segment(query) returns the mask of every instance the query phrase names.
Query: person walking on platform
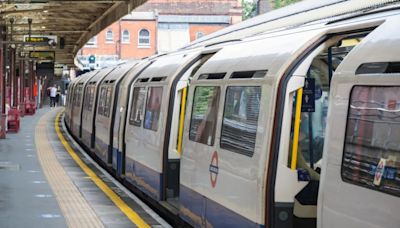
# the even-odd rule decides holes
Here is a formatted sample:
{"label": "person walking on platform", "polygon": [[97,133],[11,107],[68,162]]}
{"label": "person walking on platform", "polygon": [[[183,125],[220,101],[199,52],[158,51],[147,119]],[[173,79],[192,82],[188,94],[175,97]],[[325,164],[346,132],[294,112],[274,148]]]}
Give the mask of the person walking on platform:
{"label": "person walking on platform", "polygon": [[49,88],[50,92],[50,107],[55,107],[56,104],[54,103],[56,102],[57,90],[56,85],[53,86]]}
{"label": "person walking on platform", "polygon": [[59,85],[57,88],[56,97],[55,101],[56,103],[55,102],[56,106],[55,104],[56,107],[60,105],[59,104],[61,96],[61,88]]}

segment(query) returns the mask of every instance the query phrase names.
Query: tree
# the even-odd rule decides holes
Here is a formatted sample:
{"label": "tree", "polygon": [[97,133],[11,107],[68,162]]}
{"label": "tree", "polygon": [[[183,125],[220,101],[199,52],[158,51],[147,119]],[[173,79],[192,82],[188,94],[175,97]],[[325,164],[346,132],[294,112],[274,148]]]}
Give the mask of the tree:
{"label": "tree", "polygon": [[301,1],[302,0],[274,0],[274,9],[276,9],[287,6],[288,5]]}
{"label": "tree", "polygon": [[242,17],[243,21],[250,18],[255,16],[257,12],[256,11],[257,7],[255,3],[253,1],[243,0],[242,1]]}

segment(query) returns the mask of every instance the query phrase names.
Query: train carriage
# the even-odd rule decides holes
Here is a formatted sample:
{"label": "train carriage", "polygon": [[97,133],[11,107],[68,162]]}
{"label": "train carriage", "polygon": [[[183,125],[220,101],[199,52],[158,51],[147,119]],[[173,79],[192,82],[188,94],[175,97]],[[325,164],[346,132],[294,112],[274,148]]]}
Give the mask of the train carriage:
{"label": "train carriage", "polygon": [[145,69],[153,62],[148,59],[144,59],[138,63],[131,69],[129,71],[123,79],[122,79],[119,90],[119,96],[116,97],[115,103],[116,107],[114,113],[115,116],[114,121],[112,136],[113,137],[112,144],[112,167],[119,177],[125,175],[125,146],[124,142],[125,132],[125,124],[127,112],[128,103],[130,87],[139,74]]}
{"label": "train carriage", "polygon": [[324,161],[322,170],[323,174],[318,201],[318,227],[346,227],[364,228],[381,227],[395,228],[400,226],[400,219],[398,215],[400,204],[400,117],[400,58],[398,54],[400,50],[400,35],[398,31],[398,24],[400,16],[396,15],[388,18],[368,36],[348,55],[348,59],[340,65],[332,80],[332,89],[326,138],[326,144],[324,148]]}
{"label": "train carriage", "polygon": [[92,71],[79,78],[74,82],[74,86],[72,89],[71,93],[72,97],[71,97],[70,116],[70,128],[71,132],[73,132],[76,137],[81,137],[81,126],[82,108],[84,97],[84,89],[89,79],[93,77],[100,71]]}
{"label": "train carriage", "polygon": [[[169,188],[172,193],[177,190],[177,186],[172,186],[179,177],[179,155],[174,151],[169,151],[164,154],[164,135],[171,130],[166,127],[168,108],[170,104],[170,97],[171,89],[175,79],[179,73],[192,58],[194,58],[198,51],[185,51],[162,56],[156,58],[153,63],[142,72],[131,86],[129,104],[126,122],[125,133],[125,142],[126,146],[125,157],[125,176],[127,180],[131,182],[152,197],[158,200],[164,198],[165,187],[169,184]],[[164,183],[168,180],[163,175],[170,175],[170,179],[169,183]],[[173,167],[168,173],[166,166]]]}
{"label": "train carriage", "polygon": [[106,76],[98,86],[99,90],[97,113],[94,118],[95,129],[95,142],[94,146],[95,150],[95,154],[106,163],[111,165],[113,163],[112,158],[112,152],[113,138],[112,136],[116,110],[116,102],[117,98],[120,94],[120,83],[126,75],[129,70],[137,63],[135,62],[127,62],[129,63],[120,64]]}
{"label": "train carriage", "polygon": [[99,92],[107,92],[105,91],[100,91],[99,86],[106,76],[110,74],[116,67],[109,67],[104,69],[103,69],[97,74],[89,79],[86,84],[84,88],[85,94],[83,95],[84,99],[82,106],[81,117],[82,121],[81,122],[79,138],[86,147],[93,152],[94,152],[96,127],[95,122],[98,106],[100,106],[99,97],[105,96]]}

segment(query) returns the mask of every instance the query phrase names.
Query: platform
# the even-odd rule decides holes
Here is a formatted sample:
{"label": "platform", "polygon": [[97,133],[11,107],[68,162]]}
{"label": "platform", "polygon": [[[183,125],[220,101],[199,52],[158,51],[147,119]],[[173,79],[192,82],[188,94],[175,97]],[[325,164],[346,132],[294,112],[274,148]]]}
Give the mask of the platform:
{"label": "platform", "polygon": [[7,139],[0,141],[0,227],[169,227],[169,225],[153,211],[99,167],[87,156],[79,150],[79,148],[64,132],[61,115],[63,108],[50,109],[50,108],[39,109],[37,114],[33,116],[27,116],[22,119],[23,130],[16,134],[7,134]]}

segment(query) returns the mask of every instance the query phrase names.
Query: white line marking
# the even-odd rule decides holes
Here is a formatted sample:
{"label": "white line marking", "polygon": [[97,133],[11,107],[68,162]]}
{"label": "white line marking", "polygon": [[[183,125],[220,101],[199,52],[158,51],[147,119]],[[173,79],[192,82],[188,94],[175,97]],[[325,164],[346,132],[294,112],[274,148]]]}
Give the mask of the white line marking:
{"label": "white line marking", "polygon": [[35,197],[40,198],[49,198],[54,197],[52,195],[48,194],[36,194]]}
{"label": "white line marking", "polygon": [[33,170],[27,170],[28,173],[39,173],[41,171]]}
{"label": "white line marking", "polygon": [[58,218],[62,217],[58,214],[41,214],[40,217],[48,219],[51,218]]}

